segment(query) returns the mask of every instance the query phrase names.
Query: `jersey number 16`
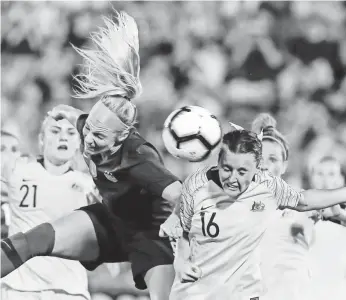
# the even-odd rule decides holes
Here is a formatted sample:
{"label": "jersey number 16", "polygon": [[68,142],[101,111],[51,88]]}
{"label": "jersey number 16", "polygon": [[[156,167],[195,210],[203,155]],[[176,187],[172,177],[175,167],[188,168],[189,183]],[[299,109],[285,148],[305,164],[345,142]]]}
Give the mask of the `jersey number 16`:
{"label": "jersey number 16", "polygon": [[[19,206],[19,207],[23,207],[26,208],[31,206],[32,207],[36,207],[36,201],[37,189],[37,185],[32,185],[30,188],[28,184],[23,184],[20,189],[21,191],[24,190],[24,194]],[[32,201],[30,201],[31,196],[30,198],[29,194],[31,194],[31,190],[34,190],[32,192],[33,196],[32,197]],[[32,189],[31,188],[32,186]]]}
{"label": "jersey number 16", "polygon": [[201,213],[202,231],[203,235],[206,236],[208,235],[209,237],[214,238],[218,236],[219,234],[219,228],[218,224],[214,222],[214,219],[216,215],[216,214],[214,211],[206,226],[205,218],[205,214],[206,213],[202,212]]}

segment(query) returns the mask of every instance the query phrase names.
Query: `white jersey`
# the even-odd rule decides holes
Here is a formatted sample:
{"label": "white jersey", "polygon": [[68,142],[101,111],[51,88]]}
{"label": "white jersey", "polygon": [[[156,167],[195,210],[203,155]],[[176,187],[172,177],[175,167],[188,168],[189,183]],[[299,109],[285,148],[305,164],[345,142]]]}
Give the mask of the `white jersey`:
{"label": "white jersey", "polygon": [[313,293],[314,299],[320,300],[324,299],[341,300],[346,299],[346,227],[334,223],[329,221],[318,221],[315,226],[315,230],[316,234],[314,243],[311,248],[312,270]]}
{"label": "white jersey", "polygon": [[[86,175],[77,171],[70,170],[65,174],[57,176],[50,173],[45,169],[41,163],[35,160],[30,161],[28,158],[22,158],[17,161],[12,173],[8,174],[9,194],[9,202],[11,214],[11,220],[9,228],[9,236],[19,232],[25,232],[38,225],[45,222],[50,222],[66,215],[78,208],[82,206],[88,205],[86,195],[92,188],[92,180]],[[62,291],[68,294],[82,295],[87,299],[91,298],[88,291],[87,273],[83,266],[77,261],[67,260],[59,258],[49,257],[35,257],[24,264],[1,281],[3,285],[7,285],[9,288],[21,291],[38,291],[51,290]]]}
{"label": "white jersey", "polygon": [[176,276],[172,289],[170,299],[174,300],[187,299],[216,299],[220,300],[227,299],[245,300],[255,299],[263,294],[263,289],[260,268],[260,253],[258,247],[263,235],[275,213],[278,207],[296,207],[303,195],[297,192],[278,177],[273,177],[266,173],[259,172],[246,191],[235,201],[231,202],[229,197],[217,183],[218,179],[218,171],[209,168],[205,168],[190,176],[183,184],[181,207],[181,222],[184,231],[189,233],[191,255],[190,260],[202,270],[202,277],[195,283],[181,283]]}
{"label": "white jersey", "polygon": [[269,299],[296,300],[306,300],[311,298],[311,279],[310,250],[313,238],[314,230],[314,226],[313,222],[306,213],[286,209],[283,211],[278,211],[279,218],[270,224],[260,244],[261,256],[261,271],[267,295]]}

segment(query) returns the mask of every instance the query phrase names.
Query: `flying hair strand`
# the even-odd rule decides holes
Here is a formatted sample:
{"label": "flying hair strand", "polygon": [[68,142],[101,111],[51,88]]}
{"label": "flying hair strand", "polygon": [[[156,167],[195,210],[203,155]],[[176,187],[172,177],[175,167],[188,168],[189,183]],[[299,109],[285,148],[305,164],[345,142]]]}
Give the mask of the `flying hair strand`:
{"label": "flying hair strand", "polygon": [[135,20],[125,12],[116,13],[116,23],[109,18],[103,17],[105,27],[99,27],[97,32],[91,33],[91,40],[97,49],[81,49],[71,45],[84,59],[84,72],[74,77],[77,82],[80,88],[74,90],[76,98],[90,98],[101,97],[105,95],[112,96],[118,96],[126,98],[130,100],[140,95],[142,89],[139,77],[140,65],[139,50],[138,29]]}

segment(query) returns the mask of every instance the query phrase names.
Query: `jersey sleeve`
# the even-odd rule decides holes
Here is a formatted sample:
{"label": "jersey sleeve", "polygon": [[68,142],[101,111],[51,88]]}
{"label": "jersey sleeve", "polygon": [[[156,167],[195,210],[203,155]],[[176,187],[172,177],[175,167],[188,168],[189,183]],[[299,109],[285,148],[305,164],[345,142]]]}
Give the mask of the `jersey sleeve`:
{"label": "jersey sleeve", "polygon": [[180,202],[180,220],[182,228],[184,232],[189,232],[191,228],[192,216],[193,218],[194,210],[194,200],[193,195],[190,191],[188,185],[190,183],[185,181],[182,186],[182,190]]}
{"label": "jersey sleeve", "polygon": [[266,185],[267,187],[272,193],[277,203],[278,208],[282,209],[285,208],[294,208],[298,206],[298,204],[304,200],[304,196],[302,192],[298,191],[288,184],[282,179],[279,177],[273,176],[267,172],[259,172],[256,176],[255,181],[262,184]]}
{"label": "jersey sleeve", "polygon": [[203,187],[208,181],[207,174],[210,168],[208,167],[206,168],[197,170],[197,171],[188,177],[184,182],[182,186],[182,190],[180,202],[180,221],[184,232],[189,232],[191,228],[192,219],[194,214],[194,209],[196,194],[202,186]]}
{"label": "jersey sleeve", "polygon": [[164,189],[171,184],[180,180],[164,167],[160,160],[158,154],[150,147],[145,145],[139,147],[136,156],[137,163],[131,166],[128,171],[129,177],[137,184],[141,186],[149,192],[158,196],[162,196]]}

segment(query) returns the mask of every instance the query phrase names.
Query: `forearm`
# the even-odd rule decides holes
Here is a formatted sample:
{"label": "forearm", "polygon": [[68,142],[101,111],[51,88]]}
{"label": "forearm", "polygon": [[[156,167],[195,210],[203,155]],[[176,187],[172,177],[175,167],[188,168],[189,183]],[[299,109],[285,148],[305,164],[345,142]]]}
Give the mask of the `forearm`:
{"label": "forearm", "polygon": [[177,244],[177,256],[178,258],[183,260],[186,261],[189,259],[190,255],[190,248],[188,234],[187,232],[183,232],[183,235],[178,239]]}
{"label": "forearm", "polygon": [[298,211],[302,211],[317,210],[322,209],[339,204],[346,202],[346,187],[330,190],[308,190],[303,192],[304,200],[300,202],[296,208]]}

